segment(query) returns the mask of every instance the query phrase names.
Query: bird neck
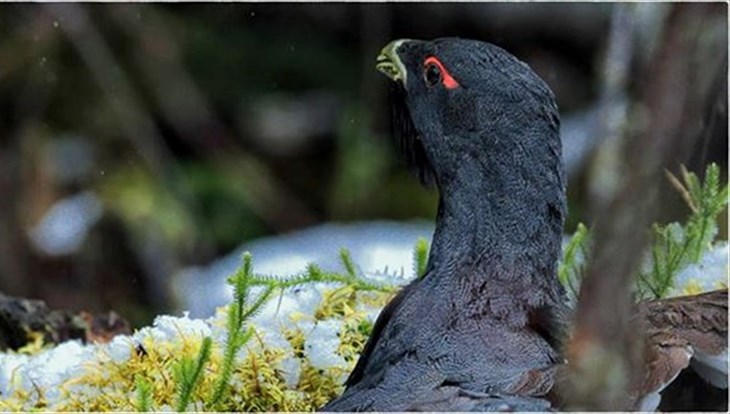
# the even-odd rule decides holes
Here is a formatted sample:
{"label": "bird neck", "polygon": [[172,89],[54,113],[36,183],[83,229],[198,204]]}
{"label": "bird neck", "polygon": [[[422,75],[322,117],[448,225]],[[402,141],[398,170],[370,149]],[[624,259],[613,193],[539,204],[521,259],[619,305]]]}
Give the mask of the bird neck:
{"label": "bird neck", "polygon": [[564,191],[559,159],[541,171],[540,166],[502,162],[466,157],[453,169],[454,173],[447,177],[439,177],[440,201],[435,232],[429,262],[429,269],[439,274],[449,274],[457,278],[468,278],[475,283],[489,282],[498,279],[515,288],[548,290],[551,297],[562,292],[556,277],[556,267],[560,252],[564,213]]}

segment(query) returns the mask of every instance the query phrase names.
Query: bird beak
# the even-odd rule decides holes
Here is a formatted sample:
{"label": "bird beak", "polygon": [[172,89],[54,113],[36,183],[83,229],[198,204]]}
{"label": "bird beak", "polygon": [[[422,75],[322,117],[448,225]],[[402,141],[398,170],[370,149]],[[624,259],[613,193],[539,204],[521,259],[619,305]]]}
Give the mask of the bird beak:
{"label": "bird beak", "polygon": [[407,73],[405,68],[398,55],[397,54],[397,50],[400,45],[407,41],[407,39],[398,39],[400,40],[395,40],[386,45],[376,59],[376,69],[394,81],[401,81],[405,87]]}

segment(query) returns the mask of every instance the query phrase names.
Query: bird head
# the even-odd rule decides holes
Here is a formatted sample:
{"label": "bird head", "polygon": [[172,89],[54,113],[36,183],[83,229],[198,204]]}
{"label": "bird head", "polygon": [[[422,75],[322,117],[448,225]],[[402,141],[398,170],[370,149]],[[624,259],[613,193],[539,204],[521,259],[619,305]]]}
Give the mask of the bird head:
{"label": "bird head", "polygon": [[394,122],[408,163],[414,167],[422,181],[428,183],[435,181],[440,188],[451,179],[465,162],[475,161],[485,165],[487,174],[494,180],[504,175],[501,167],[513,169],[513,173],[527,177],[547,174],[554,178],[557,185],[563,185],[558,111],[552,91],[527,65],[497,46],[480,41],[452,38],[442,38],[431,41],[422,41],[406,39],[395,40],[384,47],[377,59],[376,68],[393,81]]}

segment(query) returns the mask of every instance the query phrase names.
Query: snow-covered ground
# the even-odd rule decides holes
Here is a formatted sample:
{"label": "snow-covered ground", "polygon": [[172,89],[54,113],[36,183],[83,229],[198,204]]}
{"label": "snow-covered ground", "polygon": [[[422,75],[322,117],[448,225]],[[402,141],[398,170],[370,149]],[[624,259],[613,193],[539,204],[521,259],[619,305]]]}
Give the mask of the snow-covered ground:
{"label": "snow-covered ground", "polygon": [[[161,315],[156,318],[152,326],[142,328],[130,336],[117,336],[110,343],[83,345],[78,341],[69,341],[52,348],[33,355],[13,354],[0,354],[0,396],[14,398],[4,402],[0,398],[0,410],[17,409],[18,400],[22,400],[23,411],[36,408],[42,391],[43,408],[50,410],[65,410],[66,399],[73,394],[80,395],[89,400],[101,391],[83,384],[73,384],[74,379],[91,372],[107,369],[109,363],[124,364],[132,359],[141,345],[145,349],[172,349],[170,354],[179,358],[179,349],[183,340],[199,343],[210,335],[216,348],[220,350],[224,349],[227,335],[226,326],[226,313],[221,308],[214,316],[204,319],[190,318],[187,312],[180,316]],[[248,323],[256,329],[257,340],[249,342],[236,357],[239,362],[250,352],[260,352],[258,337],[268,347],[283,351],[284,357],[276,369],[284,376],[288,388],[295,390],[300,377],[302,360],[296,357],[291,344],[284,336],[285,328],[298,328],[304,336],[305,350],[308,363],[314,368],[324,370],[336,367],[343,374],[336,378],[339,382],[344,381],[348,366],[347,362],[335,352],[340,343],[340,333],[344,321],[337,319],[316,320],[313,316],[323,297],[325,290],[334,286],[324,283],[306,285],[287,291],[283,296],[270,299],[264,306]],[[380,308],[359,304],[359,309],[372,324],[377,317]],[[134,401],[133,389],[129,389],[129,400]],[[155,408],[165,411],[171,411],[171,406]],[[118,410],[127,410],[131,407],[117,407]],[[294,315],[303,315],[295,320]]]}
{"label": "snow-covered ground", "polygon": [[669,297],[693,294],[727,287],[728,283],[729,261],[729,247],[728,242],[720,242],[715,245],[713,249],[704,255],[703,259],[698,263],[689,265],[678,273],[675,279],[675,284],[668,295]]}
{"label": "snow-covered ground", "polygon": [[[160,315],[151,327],[140,329],[130,336],[118,336],[109,344],[83,345],[76,341],[71,341],[33,355],[0,354],[0,393],[3,397],[25,392],[29,397],[27,408],[33,408],[34,389],[43,389],[47,409],[52,410],[75,388],[63,385],[70,379],[83,374],[88,367],[110,362],[123,363],[131,358],[137,345],[160,346],[178,341],[183,337],[200,337],[211,336],[215,343],[223,347],[226,335],[223,311],[214,312],[215,308],[230,301],[230,288],[224,281],[240,264],[240,254],[244,249],[252,252],[255,272],[261,274],[292,275],[301,272],[311,261],[328,270],[342,270],[338,255],[340,247],[348,247],[364,276],[401,285],[413,277],[413,246],[419,237],[431,238],[432,226],[425,224],[409,224],[380,222],[348,225],[327,225],[277,238],[264,239],[250,244],[205,268],[191,269],[178,276],[179,292],[184,306],[192,311],[180,317]],[[258,314],[250,321],[266,344],[284,350],[286,356],[280,366],[290,388],[296,384],[300,374],[300,360],[296,359],[292,347],[283,334],[283,328],[296,326],[304,333],[307,358],[314,368],[346,367],[345,360],[334,352],[340,340],[342,321],[331,319],[317,321],[312,317],[331,284],[318,283],[300,286],[270,300]],[[699,264],[689,266],[679,274],[673,295],[716,289],[722,283],[727,284],[728,266],[728,243],[719,243]],[[373,323],[381,309],[359,304],[369,321]],[[210,316],[205,319],[194,319],[190,315]],[[294,320],[293,315],[305,315]],[[249,352],[249,347],[240,352]]]}

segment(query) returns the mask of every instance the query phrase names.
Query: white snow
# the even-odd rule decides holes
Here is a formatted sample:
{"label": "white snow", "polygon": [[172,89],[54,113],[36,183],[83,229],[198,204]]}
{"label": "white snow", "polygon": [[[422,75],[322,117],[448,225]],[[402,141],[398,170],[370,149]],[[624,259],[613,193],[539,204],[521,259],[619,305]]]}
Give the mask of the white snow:
{"label": "white snow", "polygon": [[295,358],[288,358],[282,361],[281,367],[282,371],[287,387],[295,389],[298,383],[301,370],[300,361]]}
{"label": "white snow", "polygon": [[183,336],[187,336],[196,335],[202,338],[211,335],[211,328],[205,320],[199,319],[190,319],[186,313],[181,317],[176,317],[167,315],[163,315],[156,317],[153,323],[153,327],[146,327],[141,329],[134,335],[141,342],[146,338],[151,337],[154,341],[165,342],[171,342]]}
{"label": "white snow", "polygon": [[[0,364],[3,368],[0,374],[0,393],[4,396],[12,394],[16,389],[23,389],[29,391],[35,389],[43,390],[45,400],[51,401],[58,400],[61,396],[59,385],[66,379],[76,377],[84,370],[83,363],[89,360],[93,352],[91,348],[83,345],[77,341],[68,341],[54,348],[31,357],[23,355],[0,354]],[[32,392],[32,398],[37,399],[37,394]]]}
{"label": "white snow", "polygon": [[2,354],[0,357],[0,395],[7,395],[11,393],[19,382],[19,372],[24,369],[30,357],[25,355]]}
{"label": "white snow", "polygon": [[321,369],[334,366],[346,367],[345,359],[334,352],[338,347],[340,342],[338,334],[342,325],[339,321],[333,320],[318,321],[311,330],[305,334],[305,339],[306,353],[312,366]]}
{"label": "white snow", "polygon": [[130,336],[115,336],[107,347],[108,354],[113,362],[120,363],[127,361],[131,356],[137,344]]}
{"label": "white snow", "polygon": [[730,260],[728,246],[728,242],[718,242],[713,248],[704,255],[699,263],[690,265],[679,272],[676,278],[674,287],[669,293],[668,297],[687,295],[686,290],[691,286],[698,288],[702,291],[709,291],[721,288],[723,283],[726,288],[728,281],[728,273],[730,269]]}

